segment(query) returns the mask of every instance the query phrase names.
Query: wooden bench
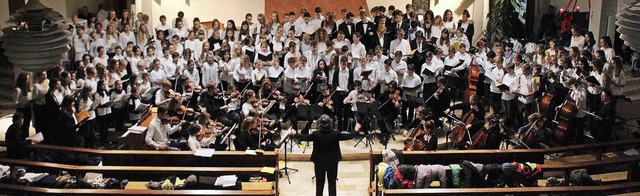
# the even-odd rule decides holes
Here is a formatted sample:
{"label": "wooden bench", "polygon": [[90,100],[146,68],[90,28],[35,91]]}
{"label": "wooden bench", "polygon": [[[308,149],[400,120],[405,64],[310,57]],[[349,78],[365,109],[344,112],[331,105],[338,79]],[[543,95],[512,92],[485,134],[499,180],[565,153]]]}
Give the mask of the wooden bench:
{"label": "wooden bench", "polygon": [[57,189],[45,188],[11,184],[0,183],[0,189],[2,190],[9,191],[16,194],[21,194],[28,193],[38,195],[218,195],[222,196],[255,195],[274,195],[273,191],[252,191],[230,190],[122,190],[100,189]]}
{"label": "wooden bench", "polygon": [[624,191],[637,188],[640,188],[640,182],[629,182],[625,183],[597,186],[578,186],[556,187],[528,187],[506,188],[469,188],[447,189],[432,188],[430,189],[392,189],[384,190],[384,195],[481,195],[502,194],[519,195],[542,194],[563,194],[561,193],[567,194],[590,193],[597,192],[599,193],[615,191]]}
{"label": "wooden bench", "polygon": [[[554,171],[564,171],[564,179],[569,179],[570,174],[572,170],[579,169],[588,169],[596,167],[604,167],[616,165],[628,165],[627,176],[627,182],[639,181],[640,175],[640,170],[638,164],[640,164],[640,156],[631,156],[629,157],[618,157],[598,160],[594,161],[573,163],[569,164],[548,164],[542,165],[543,172]],[[590,172],[590,174],[595,174],[594,172]]]}
{"label": "wooden bench", "polygon": [[194,156],[194,151],[158,151],[136,150],[101,150],[95,149],[79,148],[39,144],[34,144],[26,146],[32,149],[70,153],[91,154],[89,155],[101,156],[103,165],[108,166],[112,166],[116,165],[121,166],[190,166],[197,167],[201,166],[212,167],[222,167],[226,166],[243,167],[278,167],[278,151],[266,152],[260,155],[247,155],[242,151],[216,151],[212,157],[202,157]]}
{"label": "wooden bench", "polygon": [[[263,167],[268,167],[279,168],[278,151],[272,152],[266,152],[256,155],[247,155],[241,151],[216,151],[212,157],[202,157],[194,156],[194,151],[156,151],[134,150],[102,150],[38,144],[28,145],[28,148],[45,151],[54,151],[66,154],[84,154],[101,157],[103,166],[76,166],[76,168],[101,171],[104,177],[119,177],[123,170],[132,169],[132,172],[127,175],[139,178],[149,178],[151,174],[183,173],[190,171],[206,173],[209,168],[218,168],[218,170],[209,171],[213,173],[217,172],[221,175],[228,174],[242,174],[255,172],[259,173]],[[273,181],[277,191],[278,183],[278,172],[270,175],[261,175],[266,177],[268,181]],[[157,172],[156,168],[166,168],[164,172]],[[183,166],[186,169],[176,169]]]}
{"label": "wooden bench", "polygon": [[[23,166],[32,169],[39,169],[43,171],[52,171],[56,172],[67,171],[78,179],[82,179],[84,174],[88,172],[103,173],[109,173],[113,177],[117,177],[117,179],[140,179],[149,180],[151,173],[155,174],[174,175],[212,175],[217,176],[222,175],[267,176],[270,182],[276,182],[275,174],[266,174],[261,172],[262,167],[174,167],[156,167],[134,166],[81,166],[64,164],[40,162],[23,160],[10,159],[0,158],[0,164],[9,165],[11,168],[11,182],[16,182],[16,166]],[[61,192],[57,189],[44,189],[46,194]],[[0,189],[7,190],[22,191],[11,188],[0,186]],[[268,195],[274,195],[277,189],[272,189]],[[266,191],[258,191],[258,195],[265,195]],[[249,191],[242,191],[242,193],[251,193],[250,195],[254,194]],[[140,191],[138,190],[124,190],[125,192],[130,191]],[[66,193],[66,191],[62,191],[61,194]],[[84,189],[74,189],[75,191]],[[223,190],[223,195],[227,195]],[[29,187],[33,189],[38,187]],[[96,190],[100,192],[105,190]],[[244,194],[235,194],[239,196]],[[87,189],[92,191],[95,189]],[[72,193],[77,193],[72,190]],[[188,191],[183,194],[188,194]]]}
{"label": "wooden bench", "polygon": [[[544,163],[544,154],[577,151],[596,150],[597,154],[597,160],[593,161],[567,164],[543,165],[543,172],[548,171],[560,171],[564,172],[565,179],[568,179],[571,171],[576,169],[587,168],[602,167],[614,165],[628,165],[627,177],[626,182],[638,181],[640,175],[638,167],[638,163],[640,163],[640,156],[628,157],[619,157],[602,159],[603,152],[608,148],[616,148],[624,146],[636,145],[640,144],[640,140],[632,140],[628,141],[619,141],[596,144],[590,144],[551,148],[547,149],[526,149],[498,150],[469,150],[437,151],[404,151],[403,155],[404,164],[437,164],[446,165],[454,163],[458,163],[462,160],[467,160],[478,163],[500,163],[517,161],[518,162],[525,162]],[[382,162],[382,155],[380,151],[375,152],[371,152],[370,165],[370,179],[377,184],[377,179],[374,180],[378,163]],[[370,190],[377,191],[377,187],[372,186]],[[453,192],[458,189],[449,189]]]}

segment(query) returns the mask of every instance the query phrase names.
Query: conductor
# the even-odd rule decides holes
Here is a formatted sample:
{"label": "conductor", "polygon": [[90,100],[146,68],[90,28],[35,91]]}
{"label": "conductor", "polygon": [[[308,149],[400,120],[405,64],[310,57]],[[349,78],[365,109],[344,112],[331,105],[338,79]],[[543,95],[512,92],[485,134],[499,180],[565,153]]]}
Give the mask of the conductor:
{"label": "conductor", "polygon": [[313,141],[313,150],[310,159],[314,164],[314,168],[316,179],[316,196],[322,196],[325,182],[325,174],[328,179],[328,188],[330,196],[336,196],[336,184],[338,169],[338,162],[342,160],[339,141],[351,139],[352,135],[346,132],[339,132],[332,127],[332,119],[327,115],[321,115],[318,121],[319,125],[319,130],[307,135],[301,134],[296,134],[295,130],[291,131],[290,135],[303,141]]}

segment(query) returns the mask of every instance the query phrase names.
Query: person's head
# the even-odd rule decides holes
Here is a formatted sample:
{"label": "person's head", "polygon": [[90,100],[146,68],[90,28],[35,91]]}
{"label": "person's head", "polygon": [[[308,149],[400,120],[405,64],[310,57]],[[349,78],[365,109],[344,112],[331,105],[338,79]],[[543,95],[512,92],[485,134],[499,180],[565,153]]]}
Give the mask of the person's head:
{"label": "person's head", "polygon": [[443,15],[443,18],[444,22],[451,22],[453,19],[453,14],[451,10],[450,9],[446,9]]}
{"label": "person's head", "polygon": [[530,124],[534,124],[534,122],[537,126],[538,122],[544,122],[540,120],[541,118],[540,114],[536,113],[534,113],[530,115],[527,118],[527,119],[529,123]]}
{"label": "person's head", "polygon": [[532,67],[528,65],[526,65],[522,68],[523,70],[523,75],[528,76],[530,76],[532,72]]}
{"label": "person's head", "polygon": [[300,94],[301,90],[301,86],[298,84],[294,84],[292,88],[292,90],[295,96],[301,95]]}
{"label": "person's head", "polygon": [[355,80],[353,83],[354,87],[357,92],[360,92],[362,89],[362,81],[358,80]]}
{"label": "person's head", "polygon": [[405,9],[406,13],[410,13],[414,11],[414,6],[411,4],[406,4]]}
{"label": "person's head", "polygon": [[601,99],[603,103],[608,103],[610,100],[611,102],[612,92],[610,89],[604,89],[601,94]]}
{"label": "person's head", "polygon": [[189,126],[188,130],[188,134],[193,136],[199,133],[202,129],[202,128],[199,124],[195,123],[193,123]]}
{"label": "person's head", "polygon": [[386,59],[384,62],[384,67],[385,71],[389,71],[391,69],[391,65],[392,61],[391,59]]}
{"label": "person's head", "polygon": [[333,123],[332,118],[329,116],[325,114],[322,114],[318,120],[321,132],[329,132],[333,131],[332,127]]}
{"label": "person's head", "polygon": [[462,15],[462,20],[463,22],[467,22],[470,17],[470,14],[468,10],[466,9],[464,9]]}
{"label": "person's head", "polygon": [[612,42],[610,37],[608,36],[602,36],[602,38],[600,40],[600,45],[604,48],[608,48],[612,47]]}

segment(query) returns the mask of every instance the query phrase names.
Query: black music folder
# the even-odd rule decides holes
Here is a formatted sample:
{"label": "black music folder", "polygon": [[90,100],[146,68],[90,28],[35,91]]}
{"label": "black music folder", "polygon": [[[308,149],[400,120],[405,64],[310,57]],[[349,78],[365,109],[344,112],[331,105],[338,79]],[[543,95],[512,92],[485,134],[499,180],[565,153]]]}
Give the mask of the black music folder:
{"label": "black music folder", "polygon": [[367,70],[363,70],[360,75],[364,78],[367,79],[368,79],[369,75],[373,72],[373,69],[369,69]]}
{"label": "black music folder", "polygon": [[271,82],[276,82],[281,78],[284,76],[284,71],[281,71],[279,75],[276,77],[268,77]]}
{"label": "black music folder", "polygon": [[599,85],[597,86],[601,85],[599,81],[594,77],[596,76],[589,76],[585,78],[585,82],[586,81],[589,83],[596,85]]}
{"label": "black music folder", "polygon": [[509,86],[505,84],[502,84],[497,86],[500,90],[505,91],[510,91],[510,87]]}

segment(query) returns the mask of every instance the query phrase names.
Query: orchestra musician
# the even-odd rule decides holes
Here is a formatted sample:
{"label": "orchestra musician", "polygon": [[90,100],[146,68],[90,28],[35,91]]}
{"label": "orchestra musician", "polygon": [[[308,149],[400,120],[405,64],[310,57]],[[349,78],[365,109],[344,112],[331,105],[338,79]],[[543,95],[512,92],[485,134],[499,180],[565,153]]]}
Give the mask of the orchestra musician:
{"label": "orchestra musician", "polygon": [[173,90],[171,88],[172,86],[170,81],[166,79],[163,79],[161,83],[161,89],[156,92],[155,95],[155,106],[167,106],[168,103],[175,94]]}
{"label": "orchestra musician", "polygon": [[373,103],[375,100],[371,97],[370,93],[365,92],[362,88],[362,82],[357,80],[354,83],[354,90],[352,90],[342,102],[346,105],[351,105],[351,110],[354,114],[354,119],[356,123],[354,131],[359,131],[359,127],[362,128],[365,135],[368,135],[370,130],[370,120],[371,114],[362,113],[358,113],[357,103]]}
{"label": "orchestra musician", "polygon": [[157,115],[156,119],[152,120],[146,132],[145,141],[146,144],[157,150],[179,150],[178,145],[174,142],[168,139],[170,135],[182,129],[182,125],[184,125],[187,121],[181,120],[179,124],[175,126],[170,125],[170,121],[168,113],[169,111],[167,107],[161,106],[157,108]]}
{"label": "orchestra musician", "polygon": [[592,134],[597,142],[607,142],[610,138],[612,134],[613,129],[612,129],[615,123],[615,107],[612,101],[612,92],[608,89],[604,89],[601,94],[602,106],[595,112],[594,119],[594,125],[592,129]]}
{"label": "orchestra musician", "polygon": [[519,148],[527,148],[531,149],[540,148],[540,142],[544,141],[543,122],[539,114],[537,113],[532,113],[527,119],[529,123],[524,126],[519,128],[517,132],[516,137],[519,143]]}
{"label": "orchestra musician", "polygon": [[428,110],[423,106],[421,106],[416,109],[416,118],[411,122],[407,124],[406,129],[402,132],[403,136],[408,137],[411,129],[423,129],[424,133],[414,137],[421,139],[425,143],[425,147],[423,150],[429,151],[433,150],[437,150],[438,139],[436,135],[435,136],[436,130],[435,122],[429,118],[432,118],[428,116]]}
{"label": "orchestra musician", "polygon": [[441,117],[445,117],[446,115],[445,111],[448,109],[451,102],[451,94],[449,90],[446,86],[446,79],[441,77],[437,79],[436,85],[429,90],[426,90],[428,95],[432,98],[425,98],[428,100],[425,100],[427,108],[430,110],[436,127],[440,127],[444,124],[440,119]]}
{"label": "orchestra musician", "polygon": [[310,101],[301,93],[301,86],[298,84],[294,84],[292,88],[294,93],[288,96],[284,106],[289,110],[287,111],[292,127],[292,129],[297,131],[298,129],[297,125],[299,120],[307,120],[307,122],[301,133],[304,134],[308,134],[311,125],[313,121],[313,118],[305,119],[301,119],[298,115],[298,107],[301,105],[309,105]]}
{"label": "orchestra musician", "polygon": [[333,94],[330,92],[329,87],[327,84],[321,84],[320,86],[321,92],[321,96],[318,96],[315,101],[316,104],[322,107],[323,111],[322,113],[327,115],[331,117],[334,117],[335,109],[335,105],[333,101]]}
{"label": "orchestra musician", "polygon": [[[402,106],[402,102],[401,91],[398,87],[396,81],[391,81],[387,86],[385,92],[379,95],[377,99],[380,104],[379,110],[385,112],[381,112],[382,119],[378,119],[378,123],[380,130],[383,134],[383,136],[390,134],[388,131],[388,126],[394,126],[398,115]],[[382,141],[386,141],[384,137]]]}
{"label": "orchestra musician", "polygon": [[205,107],[207,112],[211,115],[211,118],[221,123],[226,126],[232,126],[233,123],[239,121],[240,116],[236,113],[229,111],[229,105],[227,105],[223,93],[218,89],[218,84],[213,81],[206,84],[207,92],[202,95],[200,101]]}

